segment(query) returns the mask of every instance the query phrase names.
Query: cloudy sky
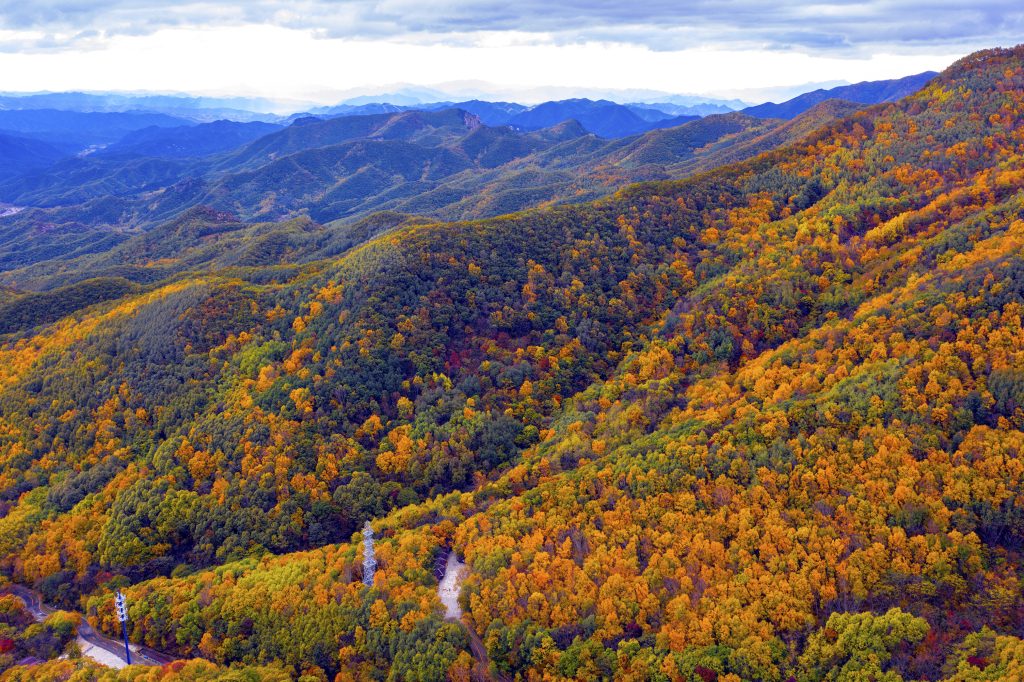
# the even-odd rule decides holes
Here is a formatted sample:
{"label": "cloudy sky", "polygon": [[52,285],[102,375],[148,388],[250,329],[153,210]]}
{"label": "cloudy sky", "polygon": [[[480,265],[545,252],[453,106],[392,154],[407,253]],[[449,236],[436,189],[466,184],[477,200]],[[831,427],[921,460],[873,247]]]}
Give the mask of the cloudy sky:
{"label": "cloudy sky", "polygon": [[835,80],[857,81],[896,77],[941,68],[972,50],[1024,43],[1024,3],[1019,0],[933,0],[801,1],[721,0],[320,0],[233,2],[196,2],[164,0],[0,0],[0,91],[89,90],[207,91],[327,100],[355,87],[403,82],[425,85],[474,79],[509,86],[575,86],[605,88],[644,88],[674,92],[737,94],[746,89]]}

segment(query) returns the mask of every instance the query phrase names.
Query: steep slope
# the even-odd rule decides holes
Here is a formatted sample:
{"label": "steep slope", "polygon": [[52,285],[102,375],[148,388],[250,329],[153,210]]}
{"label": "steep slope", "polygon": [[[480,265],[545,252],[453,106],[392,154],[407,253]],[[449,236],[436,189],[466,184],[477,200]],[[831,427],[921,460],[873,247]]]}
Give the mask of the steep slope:
{"label": "steep slope", "polygon": [[867,104],[871,104],[895,101],[915,93],[937,74],[930,71],[898,79],[875,81],[867,81],[847,86],[842,86],[826,90],[821,89],[806,93],[781,104],[767,103],[741,110],[747,115],[765,118],[792,119],[816,105],[829,99],[837,99]]}
{"label": "steep slope", "polygon": [[[1024,99],[1024,48],[990,51],[962,59],[915,96],[828,123],[803,142],[684,180],[637,184],[599,202],[463,223],[401,226],[342,257],[297,268],[202,273],[155,285],[6,340],[0,351],[0,551],[6,572],[84,610],[100,628],[115,631],[111,588],[127,583],[136,639],[172,651],[249,664],[282,661],[297,673],[348,679],[471,677],[470,639],[460,625],[443,623],[432,567],[453,546],[472,568],[460,602],[497,673],[513,678],[714,679],[1003,679],[1024,664],[1020,578],[1024,523],[1020,510],[1024,288],[1024,129],[1015,118]],[[359,528],[371,519],[378,567],[373,586],[364,585]]]}
{"label": "steep slope", "polygon": [[717,148],[734,146],[776,128],[782,121],[762,120],[736,112],[729,114],[711,115],[674,128],[654,131],[634,140],[617,155],[616,164],[635,167],[645,164],[656,163],[665,166],[690,162],[697,156]]}
{"label": "steep slope", "polygon": [[532,207],[582,202],[610,195],[625,184],[647,180],[662,180],[690,175],[703,148],[717,144],[723,149],[760,136],[785,122],[769,121],[733,114],[694,121],[679,127],[611,141],[600,140],[592,136],[580,136],[520,160],[508,163],[493,173],[454,178],[432,194],[449,197],[449,203],[439,208],[422,202],[429,194],[395,206],[396,210],[425,213],[444,220],[491,217]]}
{"label": "steep slope", "polygon": [[763,128],[753,128],[741,135],[723,137],[697,151],[693,157],[680,163],[668,164],[665,169],[675,177],[683,177],[731,163],[743,161],[783,146],[801,141],[830,121],[849,116],[867,106],[861,104],[831,99],[815,105],[791,120],[779,122],[773,121]]}

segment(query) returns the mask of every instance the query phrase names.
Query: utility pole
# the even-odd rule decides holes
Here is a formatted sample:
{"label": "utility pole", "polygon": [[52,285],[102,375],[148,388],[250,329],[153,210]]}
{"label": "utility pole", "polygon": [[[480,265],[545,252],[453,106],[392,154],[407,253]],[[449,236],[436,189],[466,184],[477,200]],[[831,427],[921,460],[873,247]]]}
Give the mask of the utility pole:
{"label": "utility pole", "polygon": [[118,619],[122,625],[123,634],[126,652],[127,663],[131,666],[131,659],[126,626],[128,616],[125,597],[119,590],[115,597],[115,606]]}

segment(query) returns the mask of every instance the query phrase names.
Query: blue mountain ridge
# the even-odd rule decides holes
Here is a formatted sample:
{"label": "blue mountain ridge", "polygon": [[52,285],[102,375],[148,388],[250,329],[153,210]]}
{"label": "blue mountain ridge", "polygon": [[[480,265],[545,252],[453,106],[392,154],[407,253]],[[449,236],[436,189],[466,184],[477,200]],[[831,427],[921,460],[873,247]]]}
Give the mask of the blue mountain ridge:
{"label": "blue mountain ridge", "polygon": [[741,113],[760,118],[778,118],[790,120],[817,104],[829,99],[837,99],[866,104],[873,104],[899,100],[916,92],[926,83],[938,74],[932,71],[929,71],[899,79],[869,81],[828,89],[821,89],[806,93],[780,104],[770,102],[744,109]]}

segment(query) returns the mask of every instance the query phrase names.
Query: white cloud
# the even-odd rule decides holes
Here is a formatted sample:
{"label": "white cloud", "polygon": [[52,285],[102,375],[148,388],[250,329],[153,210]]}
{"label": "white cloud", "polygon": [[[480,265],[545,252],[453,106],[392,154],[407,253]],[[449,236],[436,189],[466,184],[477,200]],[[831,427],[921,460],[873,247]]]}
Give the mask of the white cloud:
{"label": "white cloud", "polygon": [[[224,2],[157,0],[0,0],[0,29],[41,31],[45,35],[96,30],[109,35],[146,35],[168,27],[194,26],[223,27],[263,24],[314,31],[326,37],[365,40],[380,40],[463,46],[489,40],[486,35],[520,32],[560,45],[600,42],[630,43],[661,51],[697,48],[725,50],[761,48],[866,57],[884,47],[902,53],[961,52],[1018,40],[1024,29],[1024,6],[1017,0],[978,0],[969,4],[958,0],[832,0],[828,1],[784,0],[769,4],[756,0],[647,0],[638,3],[618,0],[369,0],[269,0]],[[23,49],[52,50],[45,40]]]}
{"label": "white cloud", "polygon": [[[315,39],[310,31],[251,25],[238,27],[165,29],[147,36],[122,35],[105,39],[106,49],[0,54],[0,72],[5,73],[4,88],[10,91],[67,90],[111,90],[259,92],[277,96],[303,97],[315,92],[335,92],[363,85],[401,82],[427,84],[458,80],[477,80],[516,85],[609,88],[644,88],[674,92],[710,92],[841,79],[852,82],[898,77],[947,66],[955,57],[946,55],[876,55],[861,59],[837,59],[779,50],[744,51],[704,50],[655,51],[639,45],[614,43],[553,44],[543,35],[514,32],[489,34],[483,46],[419,45],[408,42],[329,39]],[[32,32],[0,32],[0,39],[32,39]]]}
{"label": "white cloud", "polygon": [[726,91],[806,82],[890,78],[943,67],[956,57],[981,48],[1014,45],[1024,33],[1024,4],[1017,0],[832,0],[817,2],[786,0],[768,4],[756,0],[647,0],[638,3],[619,0],[240,0],[229,2],[193,0],[0,0],[0,61],[6,90],[73,89],[250,89],[279,94],[337,90],[370,83],[415,82],[427,84],[468,78],[509,84],[647,88],[671,91]]}

